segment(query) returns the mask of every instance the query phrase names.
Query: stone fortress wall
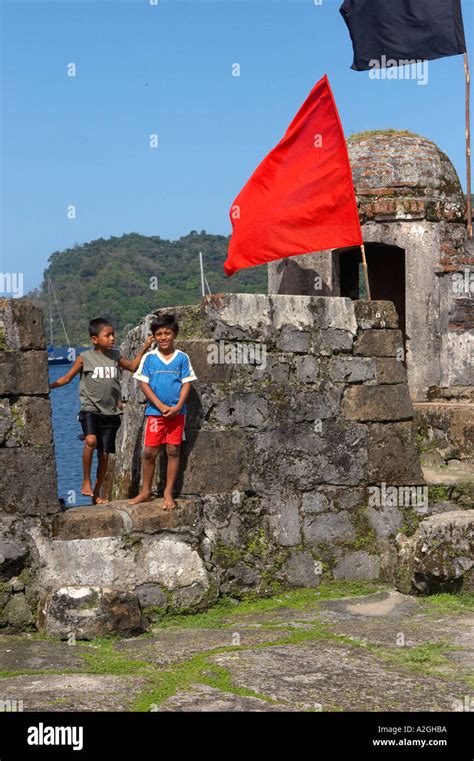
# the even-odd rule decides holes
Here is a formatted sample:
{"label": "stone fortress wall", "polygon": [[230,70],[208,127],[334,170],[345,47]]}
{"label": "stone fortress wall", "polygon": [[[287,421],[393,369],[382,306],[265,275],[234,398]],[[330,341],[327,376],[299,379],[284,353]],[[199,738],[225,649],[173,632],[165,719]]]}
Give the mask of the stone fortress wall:
{"label": "stone fortress wall", "polygon": [[28,531],[36,522],[48,524],[52,515],[59,511],[56,470],[51,423],[51,408],[49,399],[47,358],[41,310],[24,301],[0,299],[0,627],[22,628],[34,625],[39,591],[32,568],[36,565],[37,559]]}
{"label": "stone fortress wall", "polygon": [[[174,511],[163,511],[158,502],[129,507],[126,498],[139,487],[144,401],[130,374],[124,376],[125,413],[116,455],[109,475],[110,505],[59,510],[46,382],[47,368],[40,314],[26,303],[1,302],[2,344],[0,351],[3,432],[0,515],[0,627],[7,632],[35,628],[57,636],[91,637],[113,633],[132,635],[146,630],[151,621],[169,613],[198,611],[212,604],[221,595],[268,594],[287,587],[317,586],[322,578],[387,580],[408,591],[423,591],[436,575],[447,585],[471,584],[470,545],[472,529],[467,510],[456,523],[457,543],[453,556],[439,558],[440,549],[453,534],[453,512],[450,506],[422,502],[402,504],[385,501],[384,488],[408,489],[423,497],[424,484],[412,430],[413,413],[403,363],[396,359],[401,340],[393,305],[385,302],[355,302],[345,298],[232,294],[208,297],[199,306],[175,309],[182,327],[179,346],[189,353],[199,379],[191,396],[178,506]],[[421,536],[435,540],[439,561],[435,569],[416,566]],[[129,335],[122,350],[129,356],[143,339],[153,315],[149,315]],[[260,365],[241,363],[243,347],[252,347]]]}

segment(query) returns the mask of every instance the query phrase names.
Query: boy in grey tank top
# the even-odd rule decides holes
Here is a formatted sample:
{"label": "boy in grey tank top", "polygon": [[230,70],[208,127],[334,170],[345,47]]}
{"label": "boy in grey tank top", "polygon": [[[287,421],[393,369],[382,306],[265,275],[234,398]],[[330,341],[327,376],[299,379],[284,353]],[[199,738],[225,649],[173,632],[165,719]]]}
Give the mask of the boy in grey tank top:
{"label": "boy in grey tank top", "polygon": [[[133,360],[129,360],[121,356],[119,350],[114,348],[114,329],[108,320],[101,318],[91,320],[89,328],[93,349],[79,354],[70,370],[63,376],[48,386],[51,390],[68,384],[80,372],[79,392],[81,408],[78,418],[82,426],[84,437],[82,495],[91,496],[93,504],[103,504],[108,501],[101,497],[101,488],[106,474],[109,454],[115,452],[115,440],[121,419],[121,391],[119,377],[119,368],[132,372],[136,371],[143,356],[149,349],[153,341],[153,336],[148,337],[145,343]],[[91,468],[95,448],[98,455],[98,464],[95,484],[93,489],[91,483]]]}

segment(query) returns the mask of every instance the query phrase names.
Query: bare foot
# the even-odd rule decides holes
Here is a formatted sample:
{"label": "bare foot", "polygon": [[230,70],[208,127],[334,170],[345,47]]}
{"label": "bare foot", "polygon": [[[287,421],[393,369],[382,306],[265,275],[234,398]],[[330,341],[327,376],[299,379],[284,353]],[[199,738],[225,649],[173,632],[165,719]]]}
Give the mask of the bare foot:
{"label": "bare foot", "polygon": [[93,492],[92,487],[90,481],[83,481],[83,483],[81,489],[81,494],[85,496],[93,496]]}
{"label": "bare foot", "polygon": [[151,492],[140,492],[135,498],[131,499],[128,503],[129,505],[133,505],[138,504],[143,502],[147,502],[151,500]]}
{"label": "bare foot", "polygon": [[99,496],[93,495],[93,498],[92,503],[101,505],[110,503],[108,502],[110,501]]}
{"label": "bare foot", "polygon": [[177,505],[176,502],[171,495],[165,493],[163,496],[163,509],[167,510],[176,508]]}

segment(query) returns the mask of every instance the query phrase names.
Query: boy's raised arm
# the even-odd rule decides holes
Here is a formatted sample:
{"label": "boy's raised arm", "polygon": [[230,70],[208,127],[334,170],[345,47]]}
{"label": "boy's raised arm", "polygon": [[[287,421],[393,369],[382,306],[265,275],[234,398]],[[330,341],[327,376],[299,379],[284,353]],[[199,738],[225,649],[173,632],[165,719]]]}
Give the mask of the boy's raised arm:
{"label": "boy's raised arm", "polygon": [[149,350],[154,340],[153,336],[148,336],[143,346],[139,351],[134,359],[130,360],[124,357],[120,357],[119,362],[120,367],[131,372],[136,371],[144,354]]}
{"label": "boy's raised arm", "polygon": [[83,366],[83,362],[80,353],[76,359],[73,365],[70,369],[66,374],[48,385],[50,390],[69,384],[74,377],[81,371]]}

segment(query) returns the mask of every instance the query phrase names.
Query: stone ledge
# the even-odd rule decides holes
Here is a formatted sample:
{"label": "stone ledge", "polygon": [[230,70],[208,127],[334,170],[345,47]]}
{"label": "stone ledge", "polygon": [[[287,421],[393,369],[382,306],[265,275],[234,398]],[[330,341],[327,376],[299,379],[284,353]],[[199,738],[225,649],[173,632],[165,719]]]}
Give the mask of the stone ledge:
{"label": "stone ledge", "polygon": [[129,505],[127,501],[119,501],[101,506],[89,506],[73,508],[54,517],[52,524],[53,540],[72,540],[125,535],[137,532],[152,534],[164,531],[187,531],[194,534],[200,531],[201,515],[201,506],[199,500],[185,499],[177,499],[177,508],[167,511],[162,507],[163,499],[156,499],[150,502],[137,505]]}

